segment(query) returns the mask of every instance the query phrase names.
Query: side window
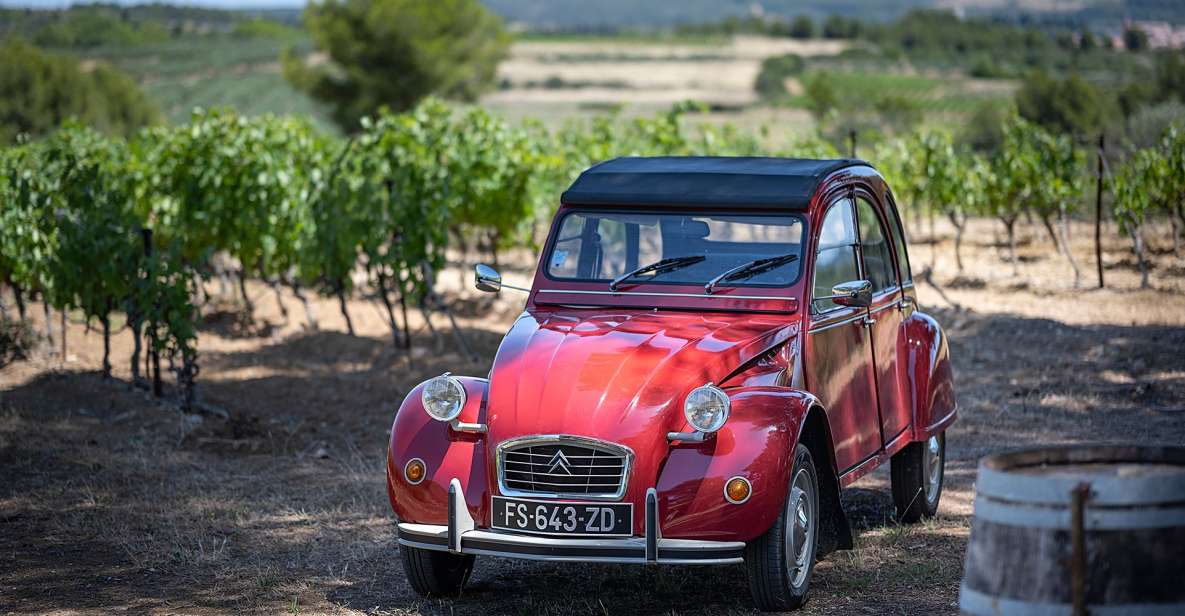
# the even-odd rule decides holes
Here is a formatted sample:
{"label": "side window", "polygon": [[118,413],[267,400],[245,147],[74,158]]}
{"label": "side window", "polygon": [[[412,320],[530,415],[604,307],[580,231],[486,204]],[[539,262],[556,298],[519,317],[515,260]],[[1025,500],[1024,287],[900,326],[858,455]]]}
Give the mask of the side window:
{"label": "side window", "polygon": [[[820,238],[815,260],[813,298],[832,295],[832,287],[837,284],[859,279],[856,252],[857,238],[851,200],[845,198],[833,204],[828,211],[820,228]],[[823,312],[839,306],[830,300],[814,300],[813,307],[817,312]]]}
{"label": "side window", "polygon": [[886,212],[890,220],[889,229],[894,246],[900,270],[901,278],[903,286],[912,283],[912,277],[905,242],[902,225],[891,196],[889,196],[889,207],[886,208]]}
{"label": "side window", "polygon": [[897,280],[893,265],[892,251],[879,218],[872,204],[861,196],[857,201],[858,222],[866,277],[873,285],[873,294],[879,293],[887,289],[897,286]]}

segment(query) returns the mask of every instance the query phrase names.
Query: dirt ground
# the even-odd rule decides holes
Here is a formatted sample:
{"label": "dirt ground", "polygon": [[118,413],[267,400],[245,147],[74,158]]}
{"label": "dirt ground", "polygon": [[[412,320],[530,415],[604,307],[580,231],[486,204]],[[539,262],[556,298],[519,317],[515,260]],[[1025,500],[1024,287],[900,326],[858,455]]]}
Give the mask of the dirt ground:
{"label": "dirt ground", "polygon": [[[509,293],[497,300],[460,289],[459,270],[442,274],[465,335],[479,353],[476,361],[465,360],[448,337],[438,347],[420,319],[413,318],[417,349],[410,358],[394,349],[378,304],[359,298],[349,306],[359,336],[348,336],[334,301],[317,301],[320,329],[307,330],[303,312],[289,295],[290,318],[281,317],[272,290],[254,283],[255,322],[245,323],[232,299],[210,283],[216,306],[208,310],[200,337],[203,399],[230,412],[231,419],[183,414],[127,386],[130,337],[122,331],[113,342],[117,381],[99,378],[100,336],[71,323],[65,357],[43,345],[31,359],[0,368],[0,614],[185,613],[483,614],[488,613],[750,613],[751,605],[742,568],[658,568],[553,564],[481,558],[465,596],[455,600],[422,600],[405,584],[383,481],[384,449],[391,418],[406,391],[425,377],[444,372],[484,374],[504,330],[521,308],[521,296]],[[1185,443],[1185,261],[1171,255],[1166,228],[1149,235],[1155,253],[1150,290],[1141,290],[1134,260],[1112,228],[1105,231],[1107,290],[1095,290],[1089,226],[1073,227],[1074,250],[1084,272],[1084,288],[1075,290],[1068,262],[1053,252],[1042,230],[1023,226],[1018,276],[1001,260],[997,224],[975,220],[965,250],[966,272],[955,271],[948,226],[940,225],[936,247],[911,223],[913,269],[920,274],[933,260],[932,284],[919,279],[920,301],[949,331],[961,417],[949,432],[947,482],[938,519],[915,526],[895,522],[885,472],[879,471],[844,492],[844,501],[858,533],[856,550],[834,554],[818,565],[805,614],[954,614],[969,526],[976,459],[988,453],[1025,445],[1098,442]],[[504,268],[508,282],[528,280],[532,264],[522,255],[519,268]],[[448,336],[447,321],[438,315],[433,322]]]}

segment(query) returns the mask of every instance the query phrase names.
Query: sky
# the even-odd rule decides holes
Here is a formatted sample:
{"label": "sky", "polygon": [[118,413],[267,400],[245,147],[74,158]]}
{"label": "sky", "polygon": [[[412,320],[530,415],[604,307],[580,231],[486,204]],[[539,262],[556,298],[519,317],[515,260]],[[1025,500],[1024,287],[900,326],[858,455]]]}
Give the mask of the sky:
{"label": "sky", "polygon": [[[188,6],[194,6],[227,9],[289,8],[302,8],[305,4],[304,0],[174,0],[166,3]],[[72,4],[83,4],[87,2],[73,2],[69,0],[0,0],[0,7],[64,8]],[[104,0],[104,3],[110,3],[123,5],[146,4],[150,2],[122,0]],[[165,0],[155,0],[161,3]]]}

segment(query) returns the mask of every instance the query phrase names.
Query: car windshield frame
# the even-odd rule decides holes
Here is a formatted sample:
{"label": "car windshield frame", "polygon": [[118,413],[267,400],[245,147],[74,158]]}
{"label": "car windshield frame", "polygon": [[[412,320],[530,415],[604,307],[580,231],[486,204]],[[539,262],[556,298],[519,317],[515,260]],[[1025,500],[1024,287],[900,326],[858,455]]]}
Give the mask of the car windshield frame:
{"label": "car windshield frame", "polygon": [[[802,281],[806,269],[804,258],[809,240],[809,223],[805,212],[713,208],[709,209],[691,208],[684,209],[668,208],[627,209],[608,207],[569,207],[562,208],[554,222],[540,261],[540,271],[544,279],[559,284],[592,284],[607,287],[614,277],[597,278],[559,277],[551,275],[550,266],[565,220],[575,214],[589,215],[596,214],[635,216],[694,216],[728,218],[742,217],[751,218],[793,219],[801,229],[797,259],[791,262],[797,265],[794,278],[784,283],[755,282],[748,280],[738,280],[716,286],[713,295],[726,295],[729,288],[753,288],[782,289],[794,287]],[[702,281],[675,280],[664,280],[660,277],[654,278],[632,278],[622,284],[614,293],[628,294],[630,286],[656,285],[686,287],[697,287],[702,294],[707,282],[727,268],[714,272]],[[769,254],[774,256],[786,253],[780,252]]]}

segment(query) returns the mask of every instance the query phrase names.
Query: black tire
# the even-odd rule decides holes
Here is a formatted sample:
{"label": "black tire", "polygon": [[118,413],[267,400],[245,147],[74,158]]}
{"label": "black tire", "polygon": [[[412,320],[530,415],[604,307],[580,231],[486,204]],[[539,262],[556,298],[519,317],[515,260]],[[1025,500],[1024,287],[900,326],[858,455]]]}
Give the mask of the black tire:
{"label": "black tire", "polygon": [[938,450],[937,459],[937,486],[928,493],[926,487],[930,484],[926,468],[927,453],[930,441],[912,442],[891,458],[891,477],[892,493],[899,520],[906,523],[913,523],[925,518],[930,518],[936,515],[944,481],[945,453],[945,434],[941,433],[936,436]]}
{"label": "black tire", "polygon": [[474,555],[458,555],[446,552],[428,550],[405,546],[400,546],[406,576],[412,588],[421,596],[453,596],[458,595],[471,574],[475,560]]}
{"label": "black tire", "polygon": [[[745,558],[751,594],[757,607],[764,611],[783,611],[800,608],[806,601],[818,546],[818,530],[820,525],[819,492],[818,475],[809,450],[800,443],[796,448],[785,505],[775,523],[766,533],[748,543]],[[790,576],[789,563],[795,556],[787,553],[785,535],[790,520],[788,516],[796,482],[800,472],[804,473],[811,487],[808,501],[813,518],[806,535],[810,538],[804,553],[805,575]],[[796,584],[795,577],[802,577]]]}

